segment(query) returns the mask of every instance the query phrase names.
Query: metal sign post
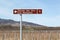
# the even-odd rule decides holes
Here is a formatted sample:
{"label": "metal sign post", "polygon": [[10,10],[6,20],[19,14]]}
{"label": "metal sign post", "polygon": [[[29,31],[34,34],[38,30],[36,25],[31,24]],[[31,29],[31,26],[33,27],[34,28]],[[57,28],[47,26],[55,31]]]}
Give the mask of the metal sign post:
{"label": "metal sign post", "polygon": [[22,40],[22,14],[20,14],[20,40]]}
{"label": "metal sign post", "polygon": [[14,9],[13,12],[15,14],[20,14],[20,19],[21,17],[20,22],[20,40],[22,40],[22,14],[42,14],[42,9]]}

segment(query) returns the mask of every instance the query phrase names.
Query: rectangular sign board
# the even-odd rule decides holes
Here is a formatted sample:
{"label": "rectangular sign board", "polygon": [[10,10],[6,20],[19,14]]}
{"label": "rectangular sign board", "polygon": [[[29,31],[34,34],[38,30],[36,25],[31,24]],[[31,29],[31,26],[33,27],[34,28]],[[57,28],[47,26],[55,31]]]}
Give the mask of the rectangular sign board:
{"label": "rectangular sign board", "polygon": [[14,9],[13,12],[13,14],[42,14],[42,9]]}

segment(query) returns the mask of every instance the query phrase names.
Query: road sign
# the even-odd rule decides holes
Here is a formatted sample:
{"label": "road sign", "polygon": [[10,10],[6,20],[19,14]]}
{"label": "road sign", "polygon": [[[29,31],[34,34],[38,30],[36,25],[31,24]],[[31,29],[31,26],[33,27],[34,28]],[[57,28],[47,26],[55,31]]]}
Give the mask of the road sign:
{"label": "road sign", "polygon": [[20,19],[21,17],[20,22],[20,40],[22,40],[22,14],[42,14],[42,9],[14,9],[13,12],[13,14],[20,14]]}
{"label": "road sign", "polygon": [[42,9],[14,9],[13,12],[15,14],[42,14]]}

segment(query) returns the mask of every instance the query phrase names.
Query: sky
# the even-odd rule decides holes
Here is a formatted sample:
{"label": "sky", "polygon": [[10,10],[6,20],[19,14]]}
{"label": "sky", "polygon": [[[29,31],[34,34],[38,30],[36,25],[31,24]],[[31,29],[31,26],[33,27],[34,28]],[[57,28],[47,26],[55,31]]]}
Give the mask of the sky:
{"label": "sky", "polygon": [[33,8],[38,9],[42,9],[42,14],[23,14],[22,17],[23,21],[31,22],[34,23],[42,25],[51,26],[55,26],[53,27],[60,26],[60,0],[0,0],[0,18],[5,19],[11,19],[16,21],[20,21],[20,15],[18,14],[13,14],[13,9],[23,9],[21,8],[26,9],[26,8],[30,9],[28,8],[35,9]]}

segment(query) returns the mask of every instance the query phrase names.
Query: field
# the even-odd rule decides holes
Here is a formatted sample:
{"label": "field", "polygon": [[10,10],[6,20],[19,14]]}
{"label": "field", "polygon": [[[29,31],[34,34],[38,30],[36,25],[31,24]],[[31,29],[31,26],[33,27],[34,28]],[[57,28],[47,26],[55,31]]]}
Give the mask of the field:
{"label": "field", "polygon": [[[58,31],[53,31],[55,30],[49,31],[43,30],[45,31],[39,30],[41,31],[23,31],[23,40],[60,40],[60,32]],[[0,40],[20,40],[20,32],[18,31],[0,31]]]}

